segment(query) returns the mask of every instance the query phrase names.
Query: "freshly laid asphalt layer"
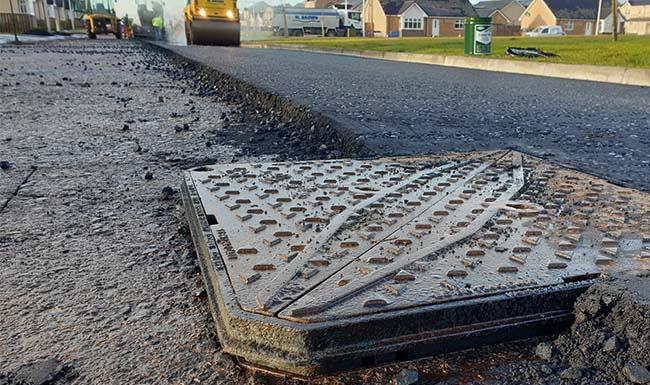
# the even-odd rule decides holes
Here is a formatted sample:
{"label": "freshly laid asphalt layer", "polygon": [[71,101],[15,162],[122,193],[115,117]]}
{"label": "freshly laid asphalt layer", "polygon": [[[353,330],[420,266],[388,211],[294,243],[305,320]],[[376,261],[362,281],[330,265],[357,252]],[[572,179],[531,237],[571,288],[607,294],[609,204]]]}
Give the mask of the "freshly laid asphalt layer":
{"label": "freshly laid asphalt layer", "polygon": [[567,165],[627,186],[650,191],[650,92],[648,88],[500,73],[331,55],[279,50],[192,46],[188,47],[171,47],[175,52],[316,110],[363,137],[371,153],[377,155],[417,154],[485,149],[512,148]]}

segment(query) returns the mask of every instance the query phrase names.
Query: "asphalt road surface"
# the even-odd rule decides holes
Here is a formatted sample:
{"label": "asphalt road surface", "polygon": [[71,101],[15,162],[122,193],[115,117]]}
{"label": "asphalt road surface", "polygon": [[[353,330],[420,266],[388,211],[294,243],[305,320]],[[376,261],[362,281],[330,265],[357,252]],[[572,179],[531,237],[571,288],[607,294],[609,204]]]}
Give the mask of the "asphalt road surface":
{"label": "asphalt road surface", "polygon": [[503,148],[512,148],[553,160],[625,185],[650,191],[650,88],[518,75],[330,55],[277,50],[192,46],[171,48],[176,52],[319,111],[363,137],[373,153],[385,155],[409,154]]}

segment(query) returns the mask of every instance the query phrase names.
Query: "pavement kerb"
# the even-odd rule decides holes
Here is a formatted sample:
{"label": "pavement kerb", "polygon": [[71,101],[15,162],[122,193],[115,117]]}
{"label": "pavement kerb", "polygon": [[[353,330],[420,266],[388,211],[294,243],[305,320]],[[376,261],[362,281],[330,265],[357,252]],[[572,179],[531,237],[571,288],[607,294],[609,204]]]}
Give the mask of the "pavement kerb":
{"label": "pavement kerb", "polygon": [[539,63],[528,61],[508,60],[471,57],[422,54],[410,53],[374,51],[368,50],[350,50],[338,48],[321,47],[317,48],[302,45],[282,44],[248,43],[243,42],[241,46],[247,48],[267,48],[330,54],[404,62],[435,65],[517,74],[531,75],[566,79],[579,80],[650,87],[650,69],[567,64],[549,63]]}

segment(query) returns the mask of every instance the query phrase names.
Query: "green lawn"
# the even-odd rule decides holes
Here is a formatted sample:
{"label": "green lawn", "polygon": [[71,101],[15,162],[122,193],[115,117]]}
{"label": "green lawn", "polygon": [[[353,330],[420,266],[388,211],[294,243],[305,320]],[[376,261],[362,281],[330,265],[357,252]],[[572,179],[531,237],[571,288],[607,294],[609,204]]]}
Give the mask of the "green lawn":
{"label": "green lawn", "polygon": [[[604,36],[576,37],[567,36],[550,38],[498,37],[493,39],[492,54],[486,57],[497,58],[510,58],[504,54],[507,47],[533,47],[560,55],[554,58],[532,59],[516,59],[577,64],[586,64],[644,68],[650,68],[650,36],[620,36],[618,42],[614,42],[611,36]],[[305,38],[276,38],[269,40],[259,41],[269,44],[277,43],[282,44],[297,44],[315,47],[328,47],[369,50],[447,55],[463,55],[463,40],[459,38],[334,38],[309,37]]]}

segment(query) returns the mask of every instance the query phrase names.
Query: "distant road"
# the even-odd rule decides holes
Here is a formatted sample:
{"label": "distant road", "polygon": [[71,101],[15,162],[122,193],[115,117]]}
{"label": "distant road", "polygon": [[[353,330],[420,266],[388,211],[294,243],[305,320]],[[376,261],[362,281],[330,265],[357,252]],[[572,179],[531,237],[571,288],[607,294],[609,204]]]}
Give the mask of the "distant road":
{"label": "distant road", "polygon": [[537,77],[321,54],[278,50],[193,46],[171,48],[178,53],[313,108],[363,136],[373,151],[378,154],[388,155],[503,148],[513,148],[572,166],[624,184],[650,191],[650,88]]}

